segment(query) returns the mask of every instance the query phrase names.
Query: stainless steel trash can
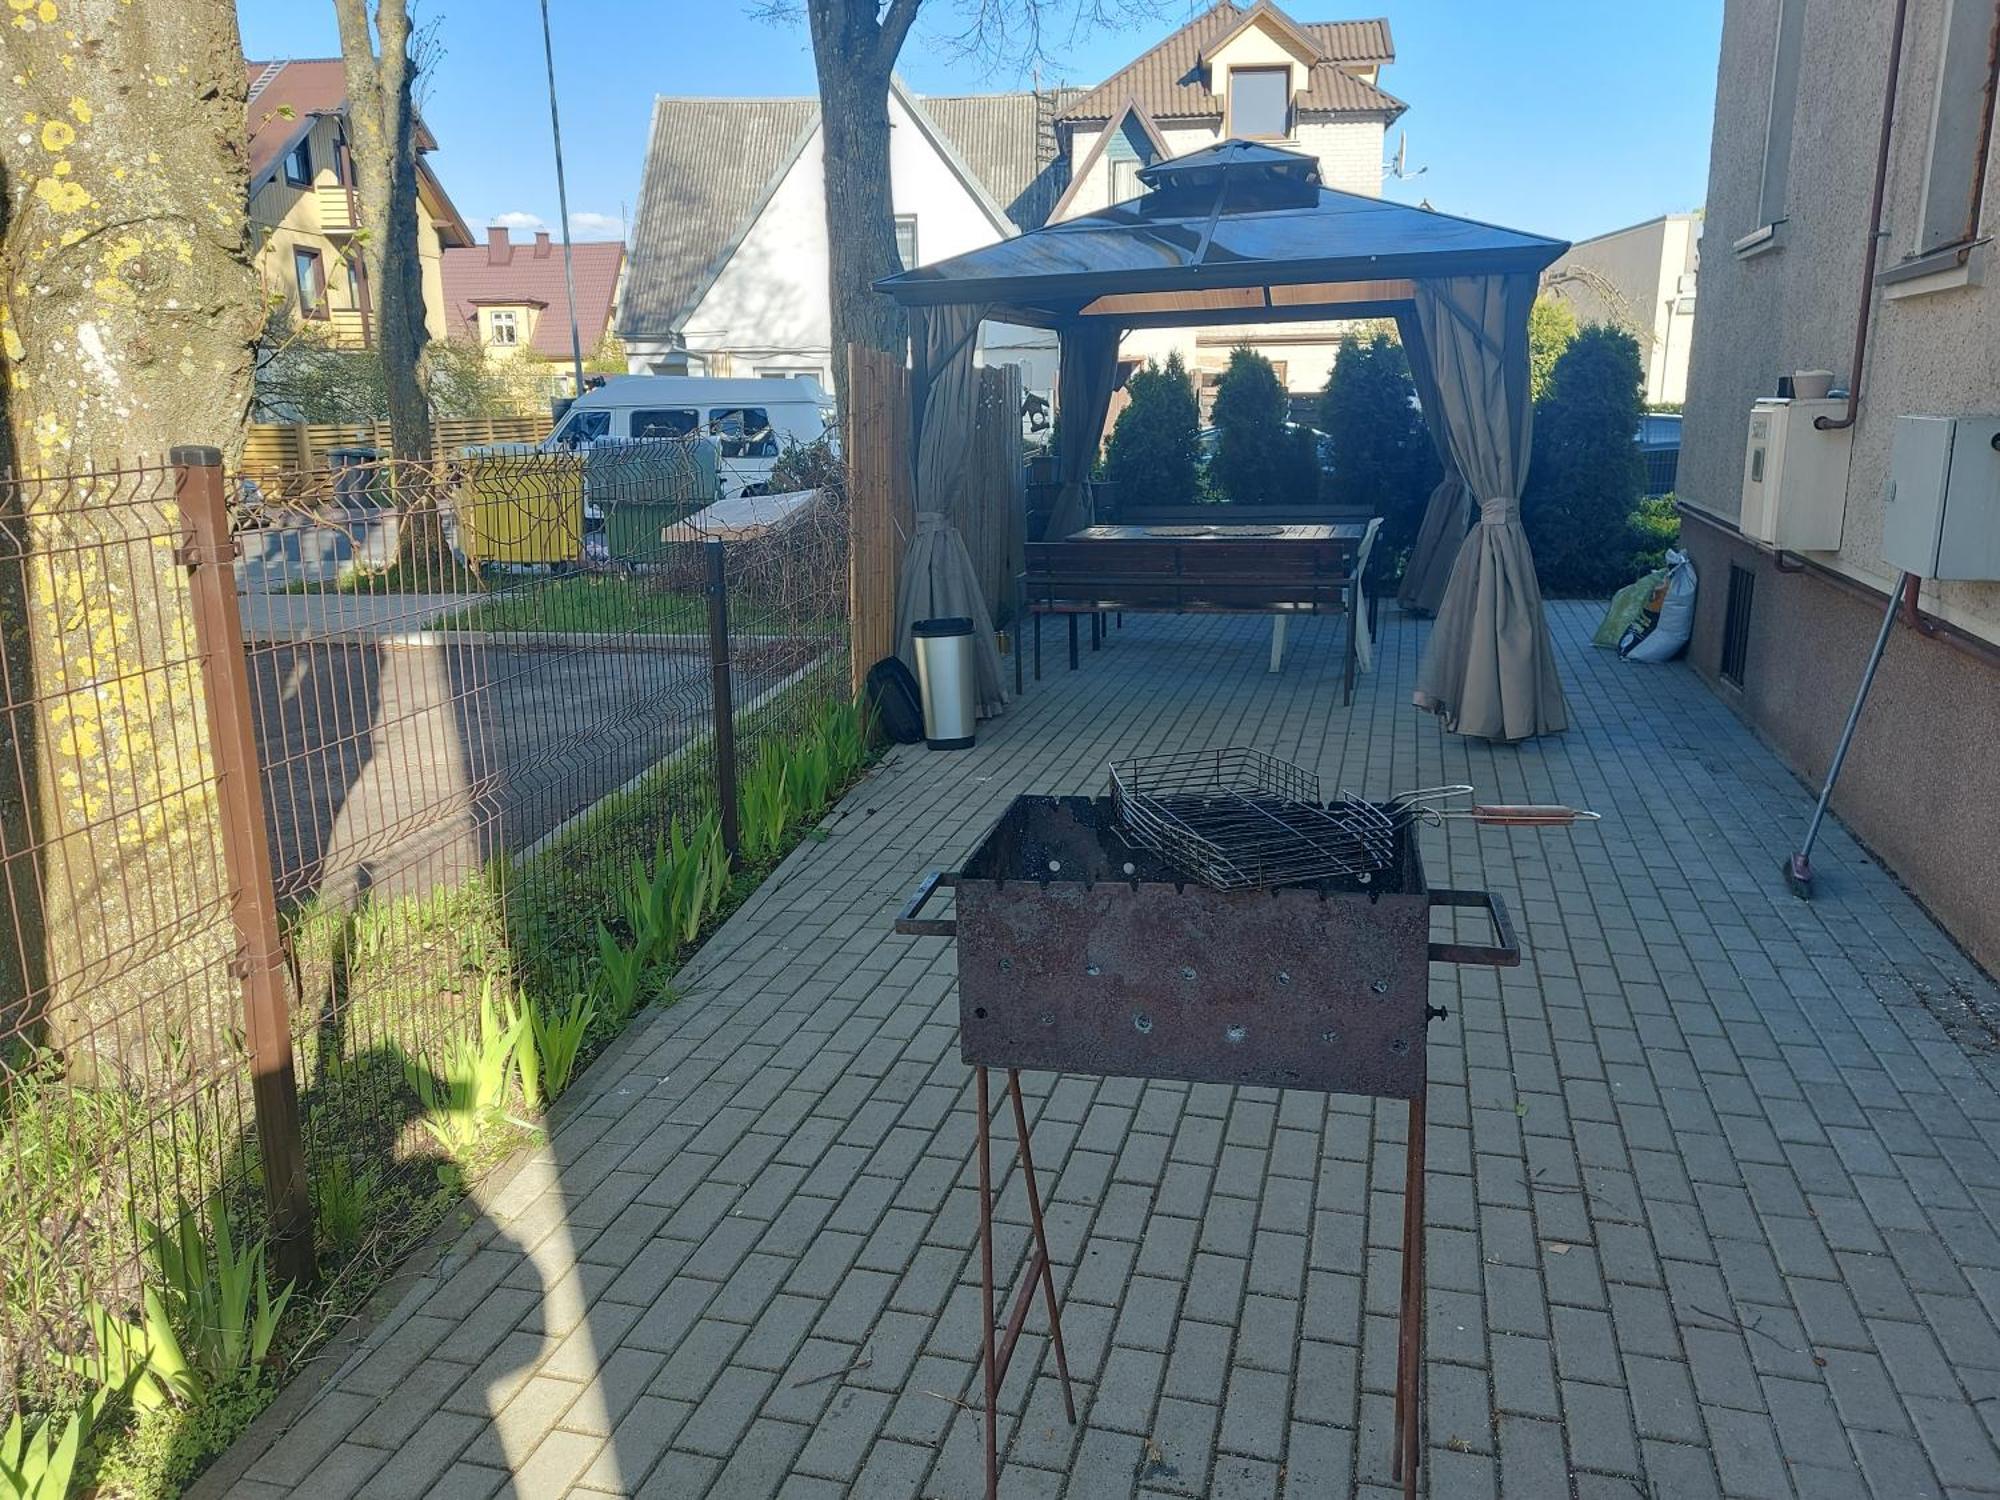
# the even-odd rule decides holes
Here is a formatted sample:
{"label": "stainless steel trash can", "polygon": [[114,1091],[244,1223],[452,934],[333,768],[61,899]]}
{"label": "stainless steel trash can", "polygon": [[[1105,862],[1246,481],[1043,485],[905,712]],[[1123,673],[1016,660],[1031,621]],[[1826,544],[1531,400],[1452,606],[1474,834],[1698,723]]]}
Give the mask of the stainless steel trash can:
{"label": "stainless steel trash can", "polygon": [[973,747],[976,723],[974,625],[970,618],[958,617],[918,621],[911,627],[927,745],[934,750],[953,750]]}

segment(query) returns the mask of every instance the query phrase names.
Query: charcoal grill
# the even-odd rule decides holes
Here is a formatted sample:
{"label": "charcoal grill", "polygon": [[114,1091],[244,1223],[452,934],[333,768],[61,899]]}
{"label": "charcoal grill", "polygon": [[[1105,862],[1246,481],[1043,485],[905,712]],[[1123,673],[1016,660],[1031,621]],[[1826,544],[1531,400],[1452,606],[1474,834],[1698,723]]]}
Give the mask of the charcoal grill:
{"label": "charcoal grill", "polygon": [[[896,931],[957,939],[962,1057],[976,1070],[987,1495],[997,1496],[996,1396],[1038,1288],[1043,1296],[1068,1416],[1076,1420],[1019,1079],[1021,1069],[1354,1093],[1409,1101],[1393,1471],[1414,1498],[1418,1457],[1427,1027],[1445,1012],[1428,1002],[1429,964],[1516,965],[1520,954],[1504,904],[1488,892],[1430,888],[1408,819],[1392,821],[1387,865],[1364,874],[1244,889],[1216,889],[1191,882],[1162,856],[1127,839],[1111,798],[1018,797],[957,872],[928,875],[896,919]],[[990,1068],[1005,1068],[1033,1226],[1033,1248],[1005,1327],[996,1338],[991,1193]],[[1492,945],[1431,942],[1430,911],[1439,905],[1483,908],[1496,934]],[[955,891],[954,918],[923,915],[937,892]]]}

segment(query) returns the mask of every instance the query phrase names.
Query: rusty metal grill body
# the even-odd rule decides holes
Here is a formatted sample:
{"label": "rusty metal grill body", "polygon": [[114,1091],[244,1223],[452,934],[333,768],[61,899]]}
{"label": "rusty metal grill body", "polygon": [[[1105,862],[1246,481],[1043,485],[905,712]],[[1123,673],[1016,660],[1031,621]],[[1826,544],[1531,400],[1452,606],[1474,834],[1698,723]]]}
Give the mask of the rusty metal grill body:
{"label": "rusty metal grill body", "polygon": [[1409,1099],[1424,1087],[1430,901],[1414,841],[1401,831],[1394,863],[1365,886],[1343,881],[1272,889],[1216,890],[1193,884],[1121,838],[1109,799],[1019,799],[956,877],[962,1055],[977,1065],[1347,1092]]}
{"label": "rusty metal grill body", "polygon": [[[1430,963],[1515,964],[1519,953],[1503,905],[1487,893],[1428,888],[1409,821],[1397,825],[1392,859],[1373,874],[1266,888],[1219,890],[1190,882],[1161,856],[1126,840],[1111,798],[1018,797],[957,873],[929,876],[896,919],[899,932],[957,938],[962,1056],[975,1070],[978,1095],[987,1495],[998,1495],[997,1393],[1038,1287],[1045,1300],[1065,1402],[1074,1420],[1060,1319],[1019,1081],[1023,1069],[1363,1094],[1409,1102],[1393,1473],[1414,1500],[1419,1447],[1426,1038]],[[1028,1269],[1002,1332],[995,1326],[988,1068],[1006,1068],[1034,1233]],[[1494,946],[1431,942],[1429,914],[1438,905],[1485,907],[1498,937]],[[955,889],[955,918],[921,915],[936,890]]]}

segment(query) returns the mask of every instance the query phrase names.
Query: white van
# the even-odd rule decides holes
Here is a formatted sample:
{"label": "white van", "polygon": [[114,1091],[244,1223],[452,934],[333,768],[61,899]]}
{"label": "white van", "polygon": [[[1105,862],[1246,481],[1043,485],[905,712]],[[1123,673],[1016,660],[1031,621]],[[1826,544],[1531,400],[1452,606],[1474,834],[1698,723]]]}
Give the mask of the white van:
{"label": "white van", "polygon": [[542,446],[544,451],[576,451],[607,441],[702,435],[715,445],[723,499],[767,492],[775,461],[791,443],[806,444],[836,430],[834,402],[814,378],[732,378],[689,376],[615,376],[574,403]]}

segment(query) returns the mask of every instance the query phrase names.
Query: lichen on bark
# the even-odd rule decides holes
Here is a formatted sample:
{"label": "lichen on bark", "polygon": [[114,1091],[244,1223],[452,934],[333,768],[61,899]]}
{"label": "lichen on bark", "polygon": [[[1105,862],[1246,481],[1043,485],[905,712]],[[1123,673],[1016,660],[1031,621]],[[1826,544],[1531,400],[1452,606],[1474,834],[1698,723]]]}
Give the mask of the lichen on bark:
{"label": "lichen on bark", "polygon": [[180,529],[163,457],[175,444],[213,445],[232,458],[241,446],[260,305],[247,236],[243,57],[231,0],[5,0],[0,129],[5,219],[0,231],[0,349],[9,455],[20,478],[0,594],[22,648],[8,700],[33,702],[33,714],[11,713],[6,777],[31,764],[35,804],[5,827],[10,872],[28,861],[17,840],[34,835],[44,962],[38,1019],[75,1074],[151,1084],[222,1059],[235,1047],[238,1025],[225,968],[232,944],[186,572],[173,557]]}

